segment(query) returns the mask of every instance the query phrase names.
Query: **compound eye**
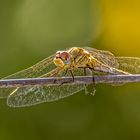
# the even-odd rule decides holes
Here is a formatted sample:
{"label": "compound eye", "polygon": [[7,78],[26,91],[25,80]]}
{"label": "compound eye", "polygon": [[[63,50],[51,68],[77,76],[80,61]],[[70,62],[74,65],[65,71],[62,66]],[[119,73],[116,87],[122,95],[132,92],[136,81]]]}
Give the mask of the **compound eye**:
{"label": "compound eye", "polygon": [[63,59],[61,60],[68,61],[70,58],[70,56],[68,52],[62,52],[60,55],[60,57]]}

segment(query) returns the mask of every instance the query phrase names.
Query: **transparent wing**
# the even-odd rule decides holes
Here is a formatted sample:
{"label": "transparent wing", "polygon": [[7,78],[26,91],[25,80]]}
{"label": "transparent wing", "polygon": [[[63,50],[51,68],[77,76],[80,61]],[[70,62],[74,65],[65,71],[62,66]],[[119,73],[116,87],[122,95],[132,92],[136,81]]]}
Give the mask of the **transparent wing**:
{"label": "transparent wing", "polygon": [[[130,73],[131,74],[139,74],[140,72],[140,58],[136,57],[116,57],[116,61],[117,60],[119,65],[118,69],[123,71],[126,72]],[[121,82],[123,83],[116,83],[110,84],[108,85],[117,86],[123,85],[126,83]]]}
{"label": "transparent wing", "polygon": [[106,65],[116,68],[118,68],[118,64],[119,65],[116,59],[115,58],[115,57],[111,52],[102,50],[98,50],[94,48],[86,47],[84,47],[87,51],[91,53],[94,57],[95,58]]}
{"label": "transparent wing", "polygon": [[[56,67],[53,62],[54,55],[51,56],[45,59],[30,67],[24,70],[23,70],[11,75],[4,78],[2,79],[11,79],[26,78],[30,78],[35,77],[33,78],[40,77],[43,75],[56,68]],[[1,88],[0,91],[0,98],[6,98],[11,92],[15,90],[15,88],[11,88],[5,89],[7,88]]]}
{"label": "transparent wing", "polygon": [[[55,85],[37,86],[22,88],[20,88],[16,89],[13,93],[8,96],[7,100],[7,104],[12,107],[20,107],[29,106],[45,102],[50,102],[58,100],[74,94],[84,89],[85,87],[85,85],[83,84],[71,84],[67,85],[65,84],[61,84],[59,85]],[[82,69],[77,69],[73,71],[73,73],[75,76],[78,75],[85,75],[84,70]],[[64,70],[60,71],[62,72],[59,71],[57,76],[60,76],[60,79],[63,76],[71,76],[71,75],[68,71],[66,75],[65,73],[67,72]],[[90,71],[88,71],[87,75],[91,75]],[[42,76],[45,77],[46,77],[46,75]]]}
{"label": "transparent wing", "polygon": [[12,107],[22,107],[34,105],[45,102],[49,102],[58,100],[64,98],[73,94],[79,91],[84,89],[84,85],[75,85],[71,86],[65,85],[57,86],[51,86],[47,85],[49,86],[38,87],[36,86],[29,88],[31,87],[24,89],[22,88],[18,89],[14,95],[8,96],[7,100],[7,104]]}
{"label": "transparent wing", "polygon": [[111,52],[102,50],[98,50],[94,48],[86,47],[84,48],[93,55],[96,59],[109,66],[113,67],[117,69],[124,70],[122,71],[127,72],[133,74],[139,74],[140,72],[140,58],[136,57],[115,57]]}
{"label": "transparent wing", "polygon": [[124,71],[128,72],[132,74],[140,74],[140,58],[136,57],[116,57],[117,62],[118,60],[119,66],[118,68]]}

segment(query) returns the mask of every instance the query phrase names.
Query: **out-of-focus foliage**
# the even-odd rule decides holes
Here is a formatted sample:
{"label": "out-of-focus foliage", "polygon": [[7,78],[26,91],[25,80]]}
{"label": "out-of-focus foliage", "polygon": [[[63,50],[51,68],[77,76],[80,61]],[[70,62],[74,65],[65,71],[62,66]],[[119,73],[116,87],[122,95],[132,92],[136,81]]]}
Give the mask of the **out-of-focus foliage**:
{"label": "out-of-focus foliage", "polygon": [[[139,22],[140,16],[139,1],[133,0],[134,1],[126,0],[122,1],[108,0],[93,1],[87,0],[73,0],[69,1],[63,0],[41,0],[39,1],[35,0],[21,1],[15,0],[13,1],[8,0],[4,1],[0,1],[0,66],[0,78],[25,68],[41,60],[58,50],[65,49],[74,46],[81,46],[88,45],[96,47],[98,49],[104,49],[112,51],[114,54],[119,55],[140,56],[140,52],[139,48],[140,42],[139,38],[140,34]],[[6,99],[0,100],[0,139],[5,140],[14,140],[18,139],[23,140],[34,140],[41,139],[56,140],[60,139],[75,140],[86,140],[90,139],[99,140],[117,140],[140,139],[140,112],[139,108],[140,104],[140,91],[139,84],[129,84],[123,86],[113,87],[106,85],[97,85],[97,91],[95,96],[85,96],[84,92],[81,92],[60,101],[50,103],[46,103],[31,107],[25,108],[10,108],[6,106]]]}

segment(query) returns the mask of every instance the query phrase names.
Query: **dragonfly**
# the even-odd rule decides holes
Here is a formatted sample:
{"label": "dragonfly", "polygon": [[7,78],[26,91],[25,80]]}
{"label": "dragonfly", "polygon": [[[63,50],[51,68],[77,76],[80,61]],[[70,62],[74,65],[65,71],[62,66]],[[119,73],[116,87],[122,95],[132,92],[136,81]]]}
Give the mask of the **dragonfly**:
{"label": "dragonfly", "polygon": [[[136,57],[115,57],[111,52],[103,50],[99,50],[94,48],[88,47],[72,47],[72,48],[62,51],[58,51],[54,54],[48,57],[34,65],[24,70],[23,70],[11,75],[4,78],[2,79],[9,79],[32,78],[36,78],[59,77],[72,77],[73,82],[75,76],[93,76],[93,84],[94,82],[94,75],[127,75],[136,74],[140,73],[140,58]],[[7,98],[7,102],[8,106],[13,107],[23,107],[30,106],[46,102],[49,102],[56,101],[74,94],[82,90],[86,90],[86,86],[88,86],[89,85],[81,84],[67,84],[63,83],[59,85],[53,84],[49,84],[41,86],[37,85],[30,86],[26,87],[6,88],[0,88],[0,98]],[[115,82],[113,85],[117,85]]]}

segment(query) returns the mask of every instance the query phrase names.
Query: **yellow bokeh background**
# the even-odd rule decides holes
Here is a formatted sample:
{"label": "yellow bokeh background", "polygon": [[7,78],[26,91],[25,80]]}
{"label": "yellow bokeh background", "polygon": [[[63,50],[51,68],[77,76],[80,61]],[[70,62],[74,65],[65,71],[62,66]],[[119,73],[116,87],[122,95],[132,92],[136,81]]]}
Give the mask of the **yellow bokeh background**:
{"label": "yellow bokeh background", "polygon": [[99,5],[101,14],[100,27],[101,28],[100,35],[98,39],[102,42],[99,43],[106,47],[104,48],[118,52],[123,55],[126,55],[139,56],[140,54],[138,50],[140,49],[140,1],[136,0],[122,0],[124,1],[118,0],[119,1],[111,0],[105,0],[107,1],[102,0],[98,3]]}

